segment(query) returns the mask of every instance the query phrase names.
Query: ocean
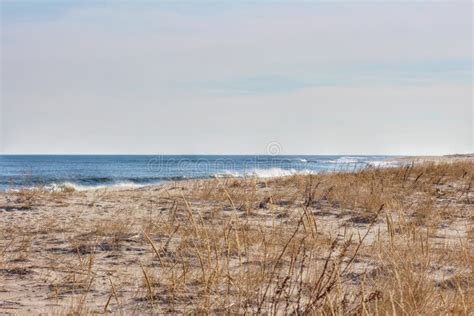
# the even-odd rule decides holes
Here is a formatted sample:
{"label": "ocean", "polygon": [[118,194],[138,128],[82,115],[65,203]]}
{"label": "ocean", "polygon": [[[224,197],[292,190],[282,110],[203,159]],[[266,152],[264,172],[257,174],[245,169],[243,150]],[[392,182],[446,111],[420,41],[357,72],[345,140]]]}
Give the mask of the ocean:
{"label": "ocean", "polygon": [[369,167],[389,166],[388,156],[348,156],[282,155],[0,155],[0,191],[23,188],[40,187],[53,190],[63,188],[68,186],[80,190],[92,188],[114,186],[144,186],[185,179],[199,179],[217,177],[249,177],[253,176],[264,178],[290,175],[300,173],[314,173],[340,171],[351,171]]}

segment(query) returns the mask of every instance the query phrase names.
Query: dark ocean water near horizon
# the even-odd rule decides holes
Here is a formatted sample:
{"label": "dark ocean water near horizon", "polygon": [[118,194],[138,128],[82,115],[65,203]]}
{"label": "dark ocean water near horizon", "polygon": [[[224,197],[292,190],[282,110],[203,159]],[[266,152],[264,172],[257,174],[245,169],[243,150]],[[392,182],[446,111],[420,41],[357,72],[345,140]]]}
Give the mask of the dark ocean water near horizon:
{"label": "dark ocean water near horizon", "polygon": [[368,167],[380,167],[394,165],[389,161],[390,156],[306,155],[0,155],[0,191],[29,187],[43,187],[51,190],[68,186],[78,189],[113,186],[144,186],[185,179],[199,179],[217,177],[259,177],[264,178],[290,175],[300,173],[312,173],[342,171],[350,171]]}

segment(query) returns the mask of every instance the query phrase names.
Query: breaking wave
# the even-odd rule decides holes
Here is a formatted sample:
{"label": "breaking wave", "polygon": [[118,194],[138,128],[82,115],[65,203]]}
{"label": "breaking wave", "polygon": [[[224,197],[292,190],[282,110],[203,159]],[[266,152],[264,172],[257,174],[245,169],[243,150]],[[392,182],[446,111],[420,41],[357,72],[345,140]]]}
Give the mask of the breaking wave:
{"label": "breaking wave", "polygon": [[52,183],[41,188],[49,192],[58,192],[71,191],[69,190],[76,191],[84,191],[97,189],[116,188],[137,188],[146,186],[147,185],[128,182],[124,182],[116,183],[108,185],[82,185],[74,183],[68,182],[62,183]]}
{"label": "breaking wave", "polygon": [[247,177],[268,178],[282,177],[303,174],[313,174],[317,172],[310,170],[283,169],[281,168],[270,168],[268,169],[255,169],[245,172],[228,171],[221,173],[214,174],[213,177],[218,178],[240,178]]}
{"label": "breaking wave", "polygon": [[363,162],[357,157],[348,156],[344,156],[334,160],[328,160],[327,162],[335,164],[350,164]]}

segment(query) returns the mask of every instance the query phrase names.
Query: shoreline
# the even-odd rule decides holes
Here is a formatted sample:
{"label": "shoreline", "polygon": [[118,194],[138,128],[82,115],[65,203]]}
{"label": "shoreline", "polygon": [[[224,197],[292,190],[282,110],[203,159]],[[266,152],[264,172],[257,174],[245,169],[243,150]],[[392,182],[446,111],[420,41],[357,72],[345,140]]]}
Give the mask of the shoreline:
{"label": "shoreline", "polygon": [[[300,170],[289,170],[281,169],[282,174],[259,176],[255,171],[241,174],[234,172],[215,174],[205,177],[190,178],[182,177],[182,179],[164,179],[160,182],[147,184],[126,182],[120,183],[100,185],[92,185],[88,186],[68,181],[38,186],[25,187],[8,189],[0,192],[11,193],[26,190],[35,190],[51,192],[74,191],[114,190],[126,190],[159,187],[171,183],[193,181],[199,181],[217,179],[255,179],[259,180],[268,179],[275,179],[296,176],[313,175],[331,173],[350,172],[359,171],[368,168],[392,168],[401,167],[407,164],[416,163],[416,164],[425,163],[450,163],[468,161],[474,162],[474,154],[458,154],[454,155],[432,156],[398,156],[387,158],[386,159],[362,166],[357,169],[320,171]],[[269,171],[263,168],[262,171]]]}
{"label": "shoreline", "polygon": [[410,162],[421,163],[451,163],[468,161],[473,162],[474,160],[474,154],[454,154],[452,155],[430,156],[406,156],[402,157],[394,158],[394,161],[398,161],[412,163]]}

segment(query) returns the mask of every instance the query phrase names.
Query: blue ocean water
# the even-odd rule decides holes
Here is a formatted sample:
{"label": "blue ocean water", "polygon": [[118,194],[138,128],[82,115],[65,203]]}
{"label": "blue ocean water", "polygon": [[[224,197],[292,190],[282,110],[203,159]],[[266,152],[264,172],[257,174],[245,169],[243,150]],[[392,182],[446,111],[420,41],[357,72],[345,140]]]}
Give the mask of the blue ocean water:
{"label": "blue ocean water", "polygon": [[78,189],[107,186],[136,186],[158,184],[167,181],[198,178],[255,176],[264,177],[284,176],[299,173],[312,173],[345,170],[349,171],[370,166],[379,166],[386,163],[387,156],[312,156],[304,155],[298,156],[264,155],[121,155],[0,155],[0,191],[28,187],[41,187],[72,186]]}

